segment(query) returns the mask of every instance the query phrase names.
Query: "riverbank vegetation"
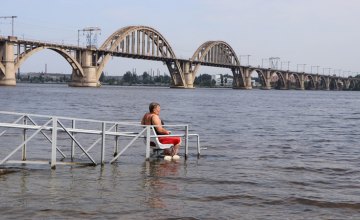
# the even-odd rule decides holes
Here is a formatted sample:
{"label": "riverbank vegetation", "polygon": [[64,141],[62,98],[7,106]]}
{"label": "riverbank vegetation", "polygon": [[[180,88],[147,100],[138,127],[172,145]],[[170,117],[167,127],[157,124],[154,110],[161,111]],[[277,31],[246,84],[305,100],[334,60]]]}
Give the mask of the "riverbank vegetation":
{"label": "riverbank vegetation", "polygon": [[[128,71],[122,76],[108,76],[103,73],[99,80],[102,85],[128,86],[135,85],[141,85],[160,86],[169,87],[171,83],[171,79],[169,75],[164,74],[152,75],[146,72],[140,75],[134,72]],[[66,84],[71,81],[71,74],[53,73],[27,73],[25,74],[17,75],[17,83],[47,83]],[[229,85],[228,80],[234,78],[230,75],[226,74],[224,75],[220,74],[220,78],[216,81],[212,75],[204,73],[199,75],[195,77],[194,84],[195,87],[204,87],[208,88],[219,87],[224,87]],[[360,91],[360,83],[357,83],[352,90]],[[259,78],[254,78],[255,85],[259,83]],[[353,77],[355,78],[360,78],[360,74]],[[310,87],[306,84],[309,82],[305,82],[305,88]],[[276,84],[272,87],[276,88]],[[257,88],[254,85],[253,88]]]}
{"label": "riverbank vegetation", "polygon": [[[134,72],[128,71],[122,76],[107,76],[106,74],[102,73],[99,80],[103,85],[115,85],[122,86],[141,85],[164,86],[170,86],[171,82],[170,76],[165,74],[163,75],[151,75],[145,71],[142,75],[138,75]],[[71,74],[51,73],[53,74],[45,73],[28,73],[26,74],[22,74],[17,76],[17,82],[22,83],[58,83],[60,84],[65,83],[69,83],[71,80]],[[201,74],[195,78],[194,85],[198,87],[215,87],[216,83],[212,76],[208,74]]]}

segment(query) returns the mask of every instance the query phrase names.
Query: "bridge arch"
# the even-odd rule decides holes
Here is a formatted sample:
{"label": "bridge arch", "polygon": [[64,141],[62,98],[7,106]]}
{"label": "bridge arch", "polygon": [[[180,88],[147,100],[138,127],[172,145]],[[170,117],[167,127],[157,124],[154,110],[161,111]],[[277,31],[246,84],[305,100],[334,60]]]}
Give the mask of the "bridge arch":
{"label": "bridge arch", "polygon": [[278,80],[277,79],[276,85],[274,85],[275,88],[280,89],[287,87],[284,85],[286,85],[286,81],[282,73],[278,71],[273,71],[272,73],[271,71],[270,78],[271,79],[273,79],[273,77],[277,76]]}
{"label": "bridge arch", "polygon": [[295,88],[297,89],[301,89],[301,84],[299,75],[296,73],[289,73],[289,82],[288,89],[289,87],[289,90],[294,83]]}
{"label": "bridge arch", "polygon": [[348,86],[348,79],[346,78],[338,78],[338,89],[340,90],[344,90],[344,89],[346,90]]}
{"label": "bridge arch", "polygon": [[[156,56],[167,64],[172,78],[175,85],[185,85],[185,83],[180,64],[178,61],[175,61],[176,57],[174,52],[167,40],[163,36],[162,34],[153,28],[145,26],[127,26],[116,31],[108,37],[99,49],[102,50],[111,51],[115,53],[132,54],[138,55],[142,58],[146,58],[148,56]],[[97,78],[99,79],[103,70],[110,59],[112,55],[111,53],[104,53],[97,61],[98,68],[96,74]]]}
{"label": "bridge arch", "polygon": [[217,64],[223,64],[234,65],[239,66],[240,64],[235,52],[229,44],[223,41],[208,41],[204,43],[196,50],[191,59],[193,61],[207,62],[211,62]]}
{"label": "bridge arch", "polygon": [[[304,76],[304,85],[305,89],[311,90],[312,89],[316,89],[316,85],[314,77],[311,75],[309,75],[305,74]],[[306,85],[305,83],[306,81],[307,83]]]}
{"label": "bridge arch", "polygon": [[322,90],[326,90],[327,88],[326,84],[326,80],[324,76],[320,75],[318,78],[318,81],[316,82],[317,84],[317,89]]}
{"label": "bridge arch", "polygon": [[330,77],[329,89],[332,90],[338,90],[338,79],[335,77]]}
{"label": "bridge arch", "polygon": [[352,78],[353,83],[354,81],[354,86],[353,90],[360,90],[360,82],[359,78]]}
{"label": "bridge arch", "polygon": [[80,76],[84,76],[83,70],[80,64],[78,63],[74,57],[65,50],[60,48],[49,46],[39,46],[41,47],[32,48],[28,50],[27,50],[18,56],[17,61],[15,65],[15,70],[17,70],[22,64],[26,60],[35,53],[45,49],[49,49],[54,51],[59,54],[70,64],[72,68],[74,73]]}
{"label": "bridge arch", "polygon": [[249,76],[251,79],[251,75],[254,73],[257,73],[258,75],[260,85],[261,83],[261,88],[268,88],[268,84],[267,86],[266,81],[265,72],[264,74],[263,70],[259,69],[251,69],[250,72],[250,76]]}
{"label": "bridge arch", "polygon": [[352,80],[350,77],[348,80],[349,84],[347,89],[349,90],[353,90],[355,87],[355,80]]}
{"label": "bridge arch", "polygon": [[[193,75],[193,79],[195,76],[202,63],[211,63],[211,66],[240,66],[240,63],[235,52],[229,44],[223,41],[207,41],[198,47],[198,48],[194,53],[191,59],[192,62],[196,63],[195,67],[192,71]],[[235,78],[234,71],[233,73],[233,74]]]}
{"label": "bridge arch", "polygon": [[5,75],[5,68],[3,64],[1,62],[0,65],[0,76],[3,75]]}

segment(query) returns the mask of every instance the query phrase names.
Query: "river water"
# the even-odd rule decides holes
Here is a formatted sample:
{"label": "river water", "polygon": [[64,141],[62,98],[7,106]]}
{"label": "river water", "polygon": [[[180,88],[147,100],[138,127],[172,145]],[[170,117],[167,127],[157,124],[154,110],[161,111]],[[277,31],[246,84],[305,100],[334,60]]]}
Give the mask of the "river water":
{"label": "river water", "polygon": [[328,91],[301,91],[209,89],[182,90],[178,89],[143,87],[72,88],[64,85],[47,85],[19,84],[15,87],[0,87],[0,110],[116,121],[138,121],[147,110],[149,102],[156,101],[162,105],[161,116],[167,124],[189,124],[192,132],[200,134],[201,144],[204,148],[201,158],[196,157],[195,145],[190,145],[190,156],[188,160],[181,159],[177,163],[160,160],[144,161],[144,145],[128,152],[116,164],[101,166],[58,166],[52,171],[48,165],[12,167],[12,172],[0,175],[0,219],[129,219],[236,219],[360,219],[360,92]]}

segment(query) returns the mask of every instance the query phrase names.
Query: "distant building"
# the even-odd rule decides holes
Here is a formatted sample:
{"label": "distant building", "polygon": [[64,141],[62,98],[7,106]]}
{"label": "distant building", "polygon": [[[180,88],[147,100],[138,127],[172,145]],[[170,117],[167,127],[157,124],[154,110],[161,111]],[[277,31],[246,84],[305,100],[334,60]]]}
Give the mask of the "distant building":
{"label": "distant building", "polygon": [[226,87],[232,87],[233,83],[233,78],[226,74],[227,75],[221,74],[215,74],[217,75],[212,75],[212,79],[215,80],[216,84],[214,85],[221,87],[221,86]]}
{"label": "distant building", "polygon": [[221,75],[219,74],[215,75],[212,75],[212,80],[215,80],[217,86],[221,84]]}
{"label": "distant building", "polygon": [[256,81],[253,79],[252,78],[251,83],[252,87],[256,87],[257,85]]}

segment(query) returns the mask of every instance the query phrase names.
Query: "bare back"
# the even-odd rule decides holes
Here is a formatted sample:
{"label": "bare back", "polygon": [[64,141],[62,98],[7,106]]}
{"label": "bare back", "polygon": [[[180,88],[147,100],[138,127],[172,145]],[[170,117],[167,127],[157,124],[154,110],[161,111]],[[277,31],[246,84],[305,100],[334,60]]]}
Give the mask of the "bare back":
{"label": "bare back", "polygon": [[157,134],[165,134],[165,135],[170,133],[170,132],[163,128],[162,125],[161,120],[158,115],[157,115],[153,113],[146,113],[143,117],[141,123],[143,125],[156,125],[155,129]]}

